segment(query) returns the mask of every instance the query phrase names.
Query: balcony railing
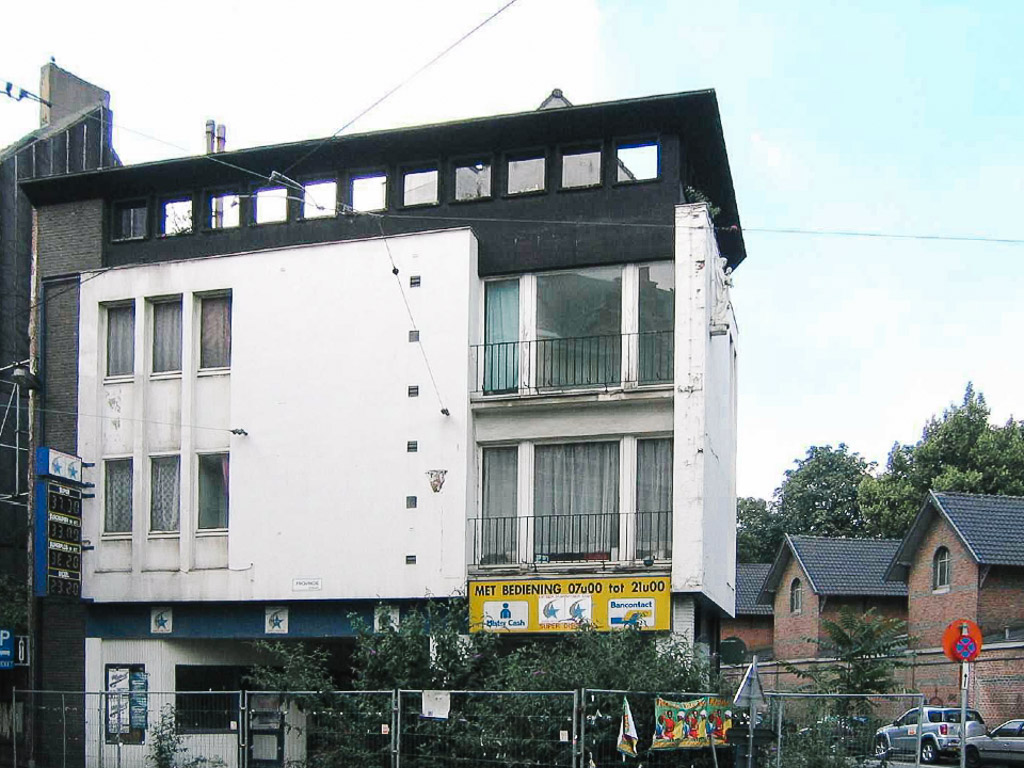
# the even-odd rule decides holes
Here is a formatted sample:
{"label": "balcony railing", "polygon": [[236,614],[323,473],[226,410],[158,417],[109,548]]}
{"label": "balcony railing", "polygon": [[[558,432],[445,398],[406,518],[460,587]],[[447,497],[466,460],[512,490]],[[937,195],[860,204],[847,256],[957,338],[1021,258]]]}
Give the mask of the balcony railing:
{"label": "balcony railing", "polygon": [[487,395],[509,394],[569,389],[671,383],[674,375],[674,330],[625,334],[499,342],[475,345],[471,349],[475,374],[473,391]]}
{"label": "balcony railing", "polygon": [[469,520],[469,536],[472,543],[472,565],[491,566],[550,563],[623,562],[671,559],[672,511],[658,511],[627,514],[610,513],[477,518]]}

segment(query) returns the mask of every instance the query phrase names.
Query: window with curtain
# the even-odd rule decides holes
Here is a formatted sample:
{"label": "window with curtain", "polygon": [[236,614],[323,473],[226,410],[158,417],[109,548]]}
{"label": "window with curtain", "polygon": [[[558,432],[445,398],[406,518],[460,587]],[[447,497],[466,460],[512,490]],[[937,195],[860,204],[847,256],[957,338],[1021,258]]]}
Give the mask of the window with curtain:
{"label": "window with curtain", "polygon": [[790,610],[792,614],[800,614],[802,611],[802,585],[800,579],[798,578],[791,581],[790,596]]}
{"label": "window with curtain", "polygon": [[231,295],[226,295],[201,297],[200,368],[206,369],[231,367]]}
{"label": "window with curtain", "polygon": [[153,373],[181,371],[182,308],[181,299],[170,301],[162,301],[153,303]]}
{"label": "window with curtain", "polygon": [[673,442],[671,438],[637,440],[637,483],[636,558],[667,559],[671,557],[673,493]]}
{"label": "window with curtain", "polygon": [[180,458],[176,456],[152,457],[151,462],[151,495],[150,530],[157,532],[177,532],[179,528],[180,502]]}
{"label": "window with curtain", "polygon": [[933,590],[948,589],[951,582],[951,559],[949,550],[944,546],[940,546],[936,551],[933,558]]}
{"label": "window with curtain", "polygon": [[134,304],[126,304],[106,307],[107,329],[107,376],[126,376],[134,374]]}
{"label": "window with curtain", "polygon": [[515,392],[519,387],[519,279],[486,282],[485,287],[485,314],[484,377],[483,388],[485,393]]}
{"label": "window with curtain", "polygon": [[517,563],[518,539],[517,484],[518,476],[518,448],[514,447],[483,448],[482,457],[483,485],[480,540],[481,551],[480,564]]}
{"label": "window with curtain", "polygon": [[619,530],[619,442],[596,442],[537,446],[535,450],[534,503],[534,544],[536,557],[554,560],[607,560],[617,558]]}
{"label": "window with curtain", "polygon": [[536,359],[536,383],[538,387],[570,387],[618,384],[621,380],[622,269],[618,267],[602,267],[537,276]]}
{"label": "window with curtain", "polygon": [[199,530],[224,529],[228,528],[229,502],[229,453],[203,454],[198,456],[198,493],[199,497],[198,514],[198,526]]}
{"label": "window with curtain", "polygon": [[674,262],[667,261],[639,267],[639,297],[638,374],[640,383],[660,383],[674,381]]}
{"label": "window with curtain", "polygon": [[124,533],[132,531],[132,509],[133,481],[132,458],[108,460],[104,462],[105,477],[104,484],[104,532],[109,533]]}

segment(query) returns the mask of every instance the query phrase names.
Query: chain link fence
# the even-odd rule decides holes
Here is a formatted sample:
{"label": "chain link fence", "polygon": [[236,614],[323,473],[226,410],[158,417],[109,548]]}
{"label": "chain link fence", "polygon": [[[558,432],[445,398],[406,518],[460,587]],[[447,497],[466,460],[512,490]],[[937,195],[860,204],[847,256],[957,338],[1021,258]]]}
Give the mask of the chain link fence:
{"label": "chain link fence", "polygon": [[774,768],[851,768],[889,764],[920,765],[923,730],[919,719],[925,696],[918,694],[860,695],[784,693],[768,693],[765,710],[758,719],[758,727],[774,734],[761,748],[762,765],[770,765]]}

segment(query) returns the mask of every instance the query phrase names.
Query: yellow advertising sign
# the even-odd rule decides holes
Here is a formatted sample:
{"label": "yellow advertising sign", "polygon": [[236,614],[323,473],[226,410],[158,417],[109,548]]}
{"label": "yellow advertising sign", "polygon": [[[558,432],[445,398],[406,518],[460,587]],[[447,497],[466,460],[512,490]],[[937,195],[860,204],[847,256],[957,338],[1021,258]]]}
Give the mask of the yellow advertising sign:
{"label": "yellow advertising sign", "polygon": [[645,630],[670,630],[670,584],[668,576],[636,576],[632,577],[592,577],[549,579],[469,581],[469,606],[471,631],[546,633],[573,631],[585,623],[604,631],[635,626]]}

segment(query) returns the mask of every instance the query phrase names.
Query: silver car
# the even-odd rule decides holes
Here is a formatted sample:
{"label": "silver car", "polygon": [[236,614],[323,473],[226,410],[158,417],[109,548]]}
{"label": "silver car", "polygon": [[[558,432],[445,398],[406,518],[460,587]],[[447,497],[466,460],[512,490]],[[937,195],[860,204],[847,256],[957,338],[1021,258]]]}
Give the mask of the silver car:
{"label": "silver car", "polygon": [[966,764],[973,767],[993,764],[1008,765],[1024,765],[1024,720],[1017,719],[1005,722],[983,735],[971,736],[966,739]]}
{"label": "silver car", "polygon": [[[887,758],[898,754],[913,755],[917,748],[919,727],[920,727],[921,763],[933,763],[941,756],[954,756],[959,754],[960,738],[960,711],[958,707],[942,707],[926,706],[919,726],[919,708],[909,710],[891,724],[878,729],[875,738],[875,754],[880,758]],[[984,732],[984,723],[977,710],[967,709],[967,738]]]}

